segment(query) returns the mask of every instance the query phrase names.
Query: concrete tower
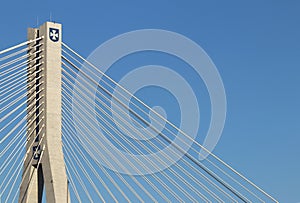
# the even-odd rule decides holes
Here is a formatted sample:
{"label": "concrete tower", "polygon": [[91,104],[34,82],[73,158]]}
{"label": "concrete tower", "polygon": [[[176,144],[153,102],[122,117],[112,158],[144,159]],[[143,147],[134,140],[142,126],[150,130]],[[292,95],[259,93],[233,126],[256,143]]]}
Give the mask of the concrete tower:
{"label": "concrete tower", "polygon": [[23,179],[20,190],[19,202],[24,202],[33,203],[42,201],[43,189],[45,185],[46,199],[48,203],[64,203],[69,201],[68,185],[62,148],[61,117],[61,50],[62,28],[61,24],[50,22],[45,22],[40,28],[28,28],[28,40],[42,38],[35,44],[39,44],[36,48],[28,50],[30,62],[28,66],[28,91],[28,97],[27,102],[28,106],[27,119],[27,126],[28,130],[27,135],[28,140],[26,157],[23,172]]}

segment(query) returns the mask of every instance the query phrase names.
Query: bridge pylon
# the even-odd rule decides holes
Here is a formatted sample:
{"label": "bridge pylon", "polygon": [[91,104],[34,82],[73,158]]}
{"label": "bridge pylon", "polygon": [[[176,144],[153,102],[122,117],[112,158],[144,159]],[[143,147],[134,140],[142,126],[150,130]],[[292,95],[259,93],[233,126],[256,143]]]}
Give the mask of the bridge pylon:
{"label": "bridge pylon", "polygon": [[46,201],[52,203],[63,203],[69,200],[68,184],[62,147],[62,138],[61,91],[62,91],[61,56],[62,25],[57,23],[47,22],[38,28],[28,28],[28,40],[39,39],[34,46],[30,44],[28,55],[28,71],[27,76],[28,84],[28,89],[27,104],[28,108],[27,115],[27,137],[26,156],[23,168],[22,182],[20,188],[19,202],[38,203],[42,202],[43,191],[45,185]]}

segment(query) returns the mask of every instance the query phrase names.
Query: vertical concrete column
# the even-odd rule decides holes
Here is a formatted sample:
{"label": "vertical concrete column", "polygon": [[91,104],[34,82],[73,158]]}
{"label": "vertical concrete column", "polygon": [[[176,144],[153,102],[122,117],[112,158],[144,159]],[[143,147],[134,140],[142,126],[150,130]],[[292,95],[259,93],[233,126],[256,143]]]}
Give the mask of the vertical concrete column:
{"label": "vertical concrete column", "polygon": [[62,147],[62,114],[61,116],[62,88],[61,51],[62,28],[61,24],[51,22],[47,22],[39,28],[40,36],[44,36],[43,40],[42,40],[44,52],[43,65],[44,70],[45,88],[45,146],[46,146],[42,160],[43,173],[46,192],[46,200],[50,203],[54,202],[61,203],[67,202],[68,198],[67,179]]}
{"label": "vertical concrete column", "polygon": [[[39,42],[40,46],[34,49],[29,49],[29,61],[31,61],[28,66],[28,98],[27,102],[28,106],[27,118],[28,128],[28,142],[27,147],[28,153],[24,164],[23,177],[23,181],[21,185],[20,192],[19,202],[42,203],[43,186],[45,185],[46,199],[47,203],[65,203],[70,199],[68,191],[68,184],[63,154],[62,147],[62,122],[61,107],[62,93],[61,50],[62,28],[61,24],[51,22],[47,22],[38,29],[28,28],[28,40],[35,39],[39,37],[43,37]],[[43,50],[38,54],[32,54],[39,50]],[[42,57],[38,60],[34,60],[40,57]],[[41,152],[42,148],[45,151]]]}
{"label": "vertical concrete column", "polygon": [[[38,202],[38,173],[35,169],[36,163],[37,165],[38,151],[34,156],[34,147],[38,146],[37,132],[38,128],[41,124],[37,127],[39,118],[37,116],[37,81],[36,79],[38,75],[36,71],[40,68],[38,65],[39,61],[37,60],[38,54],[34,54],[39,50],[39,46],[35,46],[40,42],[33,42],[28,45],[28,60],[29,62],[27,68],[27,130],[27,139],[28,141],[26,147],[26,158],[24,161],[23,171],[22,178],[22,183],[20,189],[19,202],[30,202],[34,203]],[[33,28],[29,28],[27,33],[28,37],[28,40],[38,39],[38,29]],[[44,94],[41,91],[40,94]]]}

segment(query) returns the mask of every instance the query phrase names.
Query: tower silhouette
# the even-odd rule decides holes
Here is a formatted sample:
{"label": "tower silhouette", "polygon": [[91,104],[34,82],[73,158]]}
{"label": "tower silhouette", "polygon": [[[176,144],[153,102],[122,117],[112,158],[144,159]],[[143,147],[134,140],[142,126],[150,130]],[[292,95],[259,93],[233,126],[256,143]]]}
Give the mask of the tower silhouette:
{"label": "tower silhouette", "polygon": [[[28,94],[27,98],[28,114],[33,116],[27,116],[27,137],[28,141],[26,158],[24,163],[23,172],[23,176],[20,191],[19,202],[26,202],[33,203],[42,201],[43,191],[45,185],[46,198],[47,202],[58,202],[62,203],[68,201],[68,186],[62,149],[61,132],[61,122],[62,118],[61,113],[61,50],[62,28],[61,24],[51,22],[47,22],[38,28],[28,28],[28,40],[38,39],[34,49],[29,49],[29,57],[28,74],[27,78],[28,82]],[[31,148],[31,143],[34,143]]]}

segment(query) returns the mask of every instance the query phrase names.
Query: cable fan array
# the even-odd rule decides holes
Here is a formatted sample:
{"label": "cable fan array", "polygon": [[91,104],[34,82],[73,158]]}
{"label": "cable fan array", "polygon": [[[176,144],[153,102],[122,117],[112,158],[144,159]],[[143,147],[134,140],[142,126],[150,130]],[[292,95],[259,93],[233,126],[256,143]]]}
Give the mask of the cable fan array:
{"label": "cable fan array", "polygon": [[[152,201],[159,202],[163,201],[180,202],[185,201],[190,202],[258,202],[277,201],[219,158],[205,149],[202,145],[195,141],[191,137],[153,110],[142,101],[133,95],[104,73],[69,47],[63,43],[62,56],[63,86],[62,96],[63,126],[63,141],[68,175],[70,179],[71,187],[78,201],[82,201],[86,198],[92,201],[99,200],[106,201],[111,199],[117,201]],[[144,162],[131,162],[130,158],[123,154],[132,154],[141,156],[155,153],[171,146],[173,147],[172,153],[155,159],[145,158]],[[166,160],[170,160],[173,156],[182,154],[182,158],[164,170],[156,173],[142,173],[152,170],[154,166],[164,165]],[[210,154],[203,162],[198,159],[200,148]],[[187,153],[181,147],[193,142]],[[125,134],[135,133],[140,139],[133,139]],[[142,133],[137,128],[148,127],[149,130]],[[164,124],[162,132],[154,127]],[[173,139],[180,139],[180,145],[175,143]],[[158,134],[150,140],[151,133]],[[149,122],[149,117],[154,120],[155,124]],[[116,153],[116,148],[125,153]],[[119,168],[123,173],[116,172]],[[130,102],[130,106],[125,104]],[[97,185],[101,185],[100,189]]]}
{"label": "cable fan array", "polygon": [[[66,170],[68,177],[71,202],[105,202],[109,201],[122,202],[230,202],[277,202],[276,200],[215,155],[206,150],[203,146],[171,122],[163,117],[134,95],[121,86],[110,77],[81,56],[67,45],[62,42],[62,138]],[[41,47],[40,38],[24,42],[0,52],[0,113],[1,117],[0,134],[0,202],[16,202],[23,199],[19,195],[20,186],[24,179],[24,173],[31,182],[34,171],[28,169],[38,152],[40,158],[36,163],[38,167],[43,156],[44,148],[41,144],[45,135],[43,117],[44,108],[41,67],[43,54]],[[207,152],[209,156],[201,162],[198,157],[201,149]],[[137,157],[144,161],[133,161],[132,157]],[[139,140],[128,136],[134,134]],[[165,149],[169,149],[169,153],[162,153]],[[36,147],[32,154],[29,149]],[[28,139],[32,134],[35,139]],[[34,147],[37,139],[39,144]],[[161,153],[164,156],[154,156]]]}
{"label": "cable fan array", "polygon": [[[20,185],[23,180],[22,174],[31,174],[30,178],[32,178],[32,173],[29,169],[30,164],[38,152],[36,150],[32,155],[29,150],[34,146],[34,141],[27,139],[27,135],[31,135],[35,132],[35,138],[39,137],[41,142],[44,136],[42,133],[43,126],[40,122],[36,124],[36,118],[41,116],[42,110],[37,115],[37,111],[32,109],[42,109],[44,103],[40,102],[38,107],[29,102],[35,100],[37,104],[43,96],[37,97],[36,90],[42,92],[40,79],[42,76],[38,75],[41,71],[40,67],[41,63],[39,62],[42,57],[41,42],[39,44],[40,38],[34,40],[30,40],[4,50],[0,52],[0,75],[1,79],[0,86],[0,102],[1,106],[0,111],[1,118],[0,139],[0,152],[1,156],[0,173],[0,192],[1,202],[18,202]],[[35,78],[29,78],[28,73],[34,74]],[[35,122],[35,129],[29,128]],[[30,157],[28,162],[24,163],[26,157]]]}

